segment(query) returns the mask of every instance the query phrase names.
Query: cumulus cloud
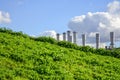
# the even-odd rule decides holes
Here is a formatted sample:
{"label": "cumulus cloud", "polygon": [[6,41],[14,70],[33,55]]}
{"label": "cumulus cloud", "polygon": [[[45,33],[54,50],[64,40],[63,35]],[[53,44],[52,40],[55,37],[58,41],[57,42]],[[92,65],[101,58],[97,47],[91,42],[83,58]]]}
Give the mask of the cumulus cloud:
{"label": "cumulus cloud", "polygon": [[9,13],[7,12],[0,11],[0,23],[10,23],[11,21]]}
{"label": "cumulus cloud", "polygon": [[107,6],[108,8],[108,12],[114,14],[115,15],[116,14],[120,14],[120,2],[119,1],[115,1],[111,3],[110,2]]}
{"label": "cumulus cloud", "polygon": [[[57,39],[57,35],[56,37],[57,32],[53,30],[47,30],[49,31],[45,31],[39,34],[41,35],[38,36],[42,36],[51,37],[55,39]],[[60,33],[59,40],[63,40],[63,35],[61,34]]]}
{"label": "cumulus cloud", "polygon": [[56,32],[53,30],[48,30],[50,31],[45,31],[40,34],[40,36],[45,36],[49,37],[56,38]]}
{"label": "cumulus cloud", "polygon": [[120,2],[118,1],[114,1],[112,2],[107,5],[107,9],[106,12],[94,12],[96,13],[89,12],[85,15],[76,16],[71,19],[68,24],[68,26],[72,31],[76,31],[78,33],[78,37],[81,38],[81,34],[84,33],[86,34],[88,41],[86,42],[90,43],[90,42],[94,43],[95,41],[95,35],[98,31],[100,34],[102,43],[103,43],[109,40],[109,35],[111,31],[115,32],[115,37],[118,39],[120,39],[120,15],[119,16],[120,12]]}

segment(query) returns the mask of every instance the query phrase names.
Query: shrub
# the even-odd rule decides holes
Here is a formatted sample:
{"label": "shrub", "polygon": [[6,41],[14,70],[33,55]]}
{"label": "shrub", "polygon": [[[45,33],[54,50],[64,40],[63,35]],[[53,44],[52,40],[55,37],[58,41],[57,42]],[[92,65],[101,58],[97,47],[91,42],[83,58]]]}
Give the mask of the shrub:
{"label": "shrub", "polygon": [[29,35],[23,33],[22,31],[16,32],[15,32],[8,28],[2,27],[4,28],[0,28],[0,32],[8,33],[13,35],[20,36],[25,37],[23,38],[29,37],[31,36],[27,36]]}
{"label": "shrub", "polygon": [[79,48],[78,47],[77,45],[70,42],[64,41],[60,41],[56,44],[62,47],[70,48],[75,49]]}
{"label": "shrub", "polygon": [[80,45],[79,50],[86,52],[94,52],[94,49],[89,46],[81,46]]}
{"label": "shrub", "polygon": [[54,38],[48,37],[39,37],[35,38],[30,38],[33,39],[36,41],[47,42],[52,44],[56,44],[57,42]]}
{"label": "shrub", "polygon": [[0,32],[10,33],[14,33],[13,32],[12,30],[8,28],[2,27],[1,29],[0,27]]}
{"label": "shrub", "polygon": [[95,49],[88,46],[79,46],[70,42],[64,41],[59,41],[59,42],[53,38],[49,37],[43,37],[45,36],[41,37],[31,37],[26,34],[24,34],[20,31],[21,32],[14,32],[10,29],[6,28],[0,28],[0,32],[8,33],[13,35],[25,37],[23,38],[30,38],[32,40],[36,41],[47,42],[53,44],[55,44],[62,47],[70,48],[82,51],[86,52],[90,52],[96,54],[96,53],[101,55],[112,56],[118,58],[120,58],[120,48],[118,48],[111,50],[99,49]]}

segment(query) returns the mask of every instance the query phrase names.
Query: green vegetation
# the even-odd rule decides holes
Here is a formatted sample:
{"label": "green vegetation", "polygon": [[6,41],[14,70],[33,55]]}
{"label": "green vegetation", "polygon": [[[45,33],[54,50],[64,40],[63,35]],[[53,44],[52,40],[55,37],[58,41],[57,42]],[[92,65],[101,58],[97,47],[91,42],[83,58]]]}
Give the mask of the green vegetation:
{"label": "green vegetation", "polygon": [[[71,43],[62,41],[60,42],[55,41],[54,39],[50,38],[43,37],[38,39],[39,38],[33,38],[26,35],[21,32],[14,32],[7,29],[0,29],[0,80],[92,80],[96,79],[97,80],[119,80],[120,78],[120,60],[118,56],[119,55],[118,53],[116,57],[114,52],[116,50],[112,51],[101,49],[96,50],[87,46],[88,47],[81,47]],[[119,54],[119,49],[116,53],[118,52]],[[111,54],[108,53],[113,53]],[[106,50],[106,54],[105,52]],[[114,53],[114,57],[113,55]]]}
{"label": "green vegetation", "polygon": [[30,38],[31,40],[45,42],[57,45],[62,47],[69,48],[82,51],[85,52],[90,52],[96,54],[104,55],[107,56],[111,56],[116,58],[120,58],[120,48],[116,48],[111,50],[107,50],[100,48],[102,49],[95,49],[88,46],[79,46],[75,44],[65,41],[57,41],[54,39],[50,37],[33,37],[26,35],[28,34],[24,34],[20,31],[21,32],[14,32],[10,29],[4,28],[0,28],[0,32],[7,33],[18,36],[21,36],[25,38]]}

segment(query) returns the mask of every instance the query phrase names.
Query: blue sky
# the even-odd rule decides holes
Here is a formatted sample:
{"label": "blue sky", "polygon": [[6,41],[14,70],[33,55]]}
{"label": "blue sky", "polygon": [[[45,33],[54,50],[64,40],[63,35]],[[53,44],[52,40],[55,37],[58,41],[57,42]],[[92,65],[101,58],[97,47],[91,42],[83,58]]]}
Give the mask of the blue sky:
{"label": "blue sky", "polygon": [[41,33],[42,32],[50,30],[55,30],[57,32],[61,33],[68,30],[68,23],[73,17],[87,14],[89,12],[93,12],[91,13],[98,12],[104,12],[108,9],[106,9],[107,4],[115,0],[0,0],[0,11],[5,13],[9,13],[10,18],[11,22],[9,23],[0,23],[1,27],[7,27],[15,31],[22,31],[30,35],[37,35]]}

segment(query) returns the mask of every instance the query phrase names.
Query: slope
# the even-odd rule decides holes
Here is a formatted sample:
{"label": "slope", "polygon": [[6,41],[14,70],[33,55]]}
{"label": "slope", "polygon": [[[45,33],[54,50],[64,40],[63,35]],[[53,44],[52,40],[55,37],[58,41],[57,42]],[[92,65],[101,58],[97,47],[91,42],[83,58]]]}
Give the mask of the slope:
{"label": "slope", "polygon": [[84,52],[77,50],[65,48],[52,44],[50,44],[46,42],[35,41],[30,39],[29,37],[24,37],[10,34],[6,33],[0,32],[0,80],[43,80],[73,80],[77,79],[81,80],[88,79],[86,80],[100,79],[104,79],[109,80],[107,79],[116,80],[120,79],[120,59],[108,56],[104,56],[95,54],[93,54],[90,52]]}

